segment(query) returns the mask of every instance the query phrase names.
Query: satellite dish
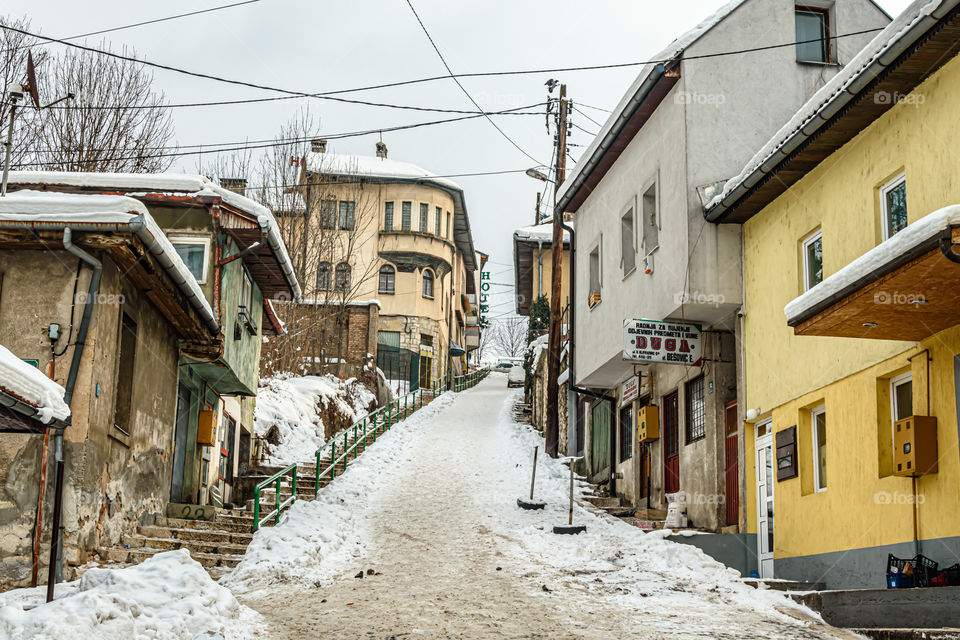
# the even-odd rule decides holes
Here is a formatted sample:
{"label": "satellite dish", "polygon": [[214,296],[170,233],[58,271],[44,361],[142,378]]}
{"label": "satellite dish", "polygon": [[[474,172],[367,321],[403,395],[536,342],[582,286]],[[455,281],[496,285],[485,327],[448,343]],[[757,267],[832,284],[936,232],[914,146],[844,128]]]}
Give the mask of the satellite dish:
{"label": "satellite dish", "polygon": [[41,109],[38,91],[35,69],[35,65],[32,56],[32,52],[28,52],[27,69],[27,84],[24,88],[26,92],[28,92],[38,110]]}

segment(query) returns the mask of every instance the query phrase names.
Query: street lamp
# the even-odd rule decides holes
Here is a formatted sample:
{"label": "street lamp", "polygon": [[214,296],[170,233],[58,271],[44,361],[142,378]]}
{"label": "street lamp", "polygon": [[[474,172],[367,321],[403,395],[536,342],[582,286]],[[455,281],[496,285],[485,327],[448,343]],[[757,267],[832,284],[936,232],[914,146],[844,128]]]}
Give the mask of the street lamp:
{"label": "street lamp", "polygon": [[542,172],[537,168],[530,168],[525,171],[525,174],[530,177],[544,182],[555,182],[549,178]]}

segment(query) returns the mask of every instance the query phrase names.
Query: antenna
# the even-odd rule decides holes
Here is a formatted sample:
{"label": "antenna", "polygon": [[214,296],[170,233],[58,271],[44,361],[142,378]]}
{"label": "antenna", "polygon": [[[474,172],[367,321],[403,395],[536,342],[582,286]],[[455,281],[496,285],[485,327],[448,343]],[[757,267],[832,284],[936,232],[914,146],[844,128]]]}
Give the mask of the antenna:
{"label": "antenna", "polygon": [[12,85],[9,92],[10,108],[7,138],[4,144],[5,148],[5,157],[2,178],[2,184],[0,184],[0,197],[5,196],[7,191],[8,175],[12,153],[13,137],[13,125],[18,101],[24,99],[24,94],[29,94],[37,111],[74,97],[73,92],[68,92],[66,96],[60,98],[49,104],[41,107],[35,65],[31,52],[28,51],[26,73],[27,77],[25,85]]}

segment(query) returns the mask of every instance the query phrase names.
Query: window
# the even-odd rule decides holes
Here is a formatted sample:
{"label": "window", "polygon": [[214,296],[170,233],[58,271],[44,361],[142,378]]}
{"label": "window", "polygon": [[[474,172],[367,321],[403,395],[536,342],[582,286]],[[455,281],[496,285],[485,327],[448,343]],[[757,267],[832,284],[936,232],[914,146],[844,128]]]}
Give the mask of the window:
{"label": "window", "polygon": [[705,437],[706,411],[704,389],[704,377],[700,376],[686,384],[686,435],[688,444]]}
{"label": "window", "polygon": [[819,230],[803,241],[803,247],[804,291],[808,290],[817,285],[823,280],[822,251],[822,232]]}
{"label": "window", "polygon": [[350,290],[351,269],[348,263],[342,262],[336,266],[335,273],[335,289],[339,292],[346,292]]}
{"label": "window", "polygon": [[434,277],[432,272],[428,270],[424,270],[422,278],[423,280],[422,291],[423,298],[434,299]]}
{"label": "window", "polygon": [[411,227],[412,203],[410,202],[402,202],[402,216],[401,229],[404,231],[410,231]]}
{"label": "window", "polygon": [[912,373],[907,373],[890,379],[891,413],[893,423],[913,415]]}
{"label": "window", "polygon": [[886,240],[903,230],[908,225],[907,218],[906,185],[905,174],[900,174],[881,188],[881,201],[883,217],[883,239]]}
{"label": "window", "polygon": [[388,231],[392,231],[394,226],[394,202],[385,202],[384,229]]}
{"label": "window", "polygon": [[624,462],[632,457],[633,425],[633,417],[634,413],[631,402],[621,408],[619,418],[619,461]]}
{"label": "window", "polygon": [[601,277],[600,262],[600,244],[589,253],[589,269],[590,285],[588,303],[591,308],[600,302]]}
{"label": "window", "polygon": [[824,405],[811,410],[811,422],[813,434],[814,480],[815,491],[820,492],[826,490],[827,486],[826,445],[827,441],[826,424],[826,414]]}
{"label": "window", "polygon": [[395,294],[395,269],[389,265],[385,265],[380,268],[379,275],[379,283],[378,292],[382,294]]}
{"label": "window", "polygon": [[170,239],[175,250],[191,273],[199,284],[204,284],[207,278],[208,266],[209,239],[205,238],[190,238],[174,237]]}
{"label": "window", "polygon": [[451,213],[448,211],[446,215],[447,219],[446,232],[446,239],[452,239],[452,233],[451,229],[452,219]]}
{"label": "window", "polygon": [[424,233],[428,232],[428,214],[429,204],[420,203],[420,218],[419,231],[424,232]]}
{"label": "window", "polygon": [[643,225],[643,249],[645,257],[649,256],[658,246],[659,242],[659,228],[657,210],[657,205],[656,184],[649,187],[642,197]]}
{"label": "window", "polygon": [[829,26],[829,14],[827,10],[814,7],[798,7],[796,11],[796,55],[798,61],[805,62],[825,63],[830,62]]}
{"label": "window", "polygon": [[436,207],[435,212],[435,229],[434,231],[435,235],[440,236],[441,234],[441,225],[442,211],[440,207]]}
{"label": "window", "polygon": [[634,240],[634,210],[631,206],[621,219],[621,264],[624,276],[632,272],[636,265],[636,254]]}
{"label": "window", "polygon": [[252,282],[248,274],[245,269],[241,269],[241,283],[238,304],[240,310],[250,314],[252,307]]}
{"label": "window", "polygon": [[344,230],[350,230],[354,229],[354,220],[355,202],[351,201],[340,201],[339,206],[339,229]]}
{"label": "window", "polygon": [[137,325],[133,318],[125,312],[121,312],[120,322],[119,348],[117,376],[117,390],[114,413],[114,425],[125,435],[130,436],[132,424],[132,409],[133,387],[137,342]]}
{"label": "window", "polygon": [[336,224],[337,214],[337,202],[334,200],[324,200],[321,202],[320,219],[320,225],[322,229],[334,229]]}
{"label": "window", "polygon": [[433,344],[433,336],[429,334],[425,334],[421,333],[420,338],[421,343],[421,347],[428,347],[432,348]]}
{"label": "window", "polygon": [[317,284],[316,286],[319,291],[329,291],[331,288],[331,264],[328,262],[321,262],[318,267],[317,278]]}

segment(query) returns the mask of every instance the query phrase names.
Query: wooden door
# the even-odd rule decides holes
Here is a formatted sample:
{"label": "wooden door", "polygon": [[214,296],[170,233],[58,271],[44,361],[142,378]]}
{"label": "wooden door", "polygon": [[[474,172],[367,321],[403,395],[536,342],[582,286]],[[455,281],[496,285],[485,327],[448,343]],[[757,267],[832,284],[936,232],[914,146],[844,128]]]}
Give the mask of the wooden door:
{"label": "wooden door", "polygon": [[173,463],[171,482],[171,501],[175,503],[183,502],[184,481],[191,406],[191,394],[190,389],[179,383],[178,390],[178,397],[175,421],[175,437]]}
{"label": "wooden door", "polygon": [[735,401],[726,404],[725,411],[725,483],[726,525],[739,524],[739,484],[738,461],[738,423],[737,402]]}
{"label": "wooden door", "polygon": [[679,473],[679,417],[678,392],[676,391],[664,397],[663,418],[663,431],[664,487],[665,493],[674,493],[680,490]]}

